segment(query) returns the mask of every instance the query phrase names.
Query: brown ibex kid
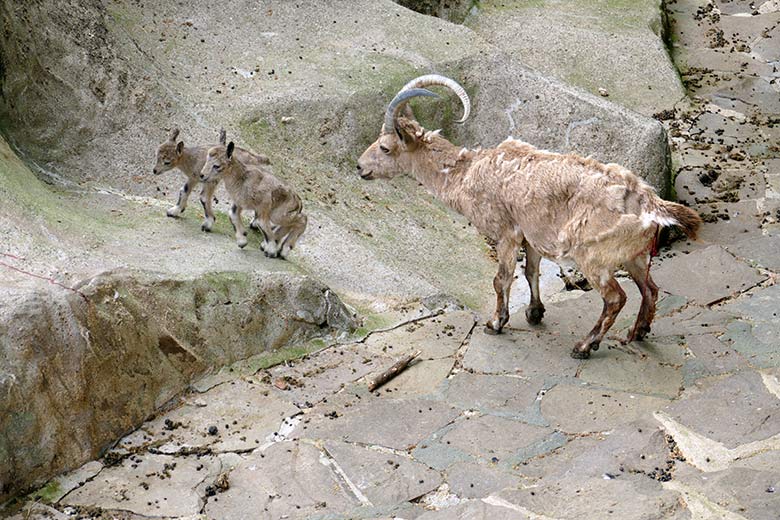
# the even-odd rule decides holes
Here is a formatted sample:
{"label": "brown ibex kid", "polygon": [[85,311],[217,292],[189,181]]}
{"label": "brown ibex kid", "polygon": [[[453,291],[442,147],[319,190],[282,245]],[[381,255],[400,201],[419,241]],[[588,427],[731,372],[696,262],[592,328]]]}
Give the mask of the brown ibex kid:
{"label": "brown ibex kid", "polygon": [[302,202],[299,196],[274,176],[267,165],[245,163],[240,159],[233,141],[225,145],[225,136],[223,132],[220,136],[220,145],[208,150],[206,162],[201,171],[200,178],[202,182],[214,182],[224,178],[225,186],[233,201],[229,216],[235,230],[238,245],[241,249],[246,246],[247,240],[241,217],[242,210],[254,210],[256,223],[265,236],[261,247],[267,257],[286,257],[306,228],[308,218],[302,212]]}
{"label": "brown ibex kid", "polygon": [[[153,169],[153,174],[158,175],[175,168],[179,169],[186,177],[185,183],[179,192],[176,205],[168,209],[166,213],[168,217],[178,217],[185,211],[191,192],[199,182],[199,175],[206,161],[206,156],[210,146],[198,146],[186,147],[183,141],[176,141],[180,132],[178,128],[174,128],[166,141],[158,146],[156,158],[156,163]],[[200,202],[204,211],[204,220],[200,229],[207,232],[211,231],[215,218],[212,207],[213,196],[218,184],[218,180],[213,182],[204,182],[200,194]],[[235,153],[247,164],[270,164],[269,158],[264,155],[237,148]],[[249,227],[257,229],[254,219]]]}

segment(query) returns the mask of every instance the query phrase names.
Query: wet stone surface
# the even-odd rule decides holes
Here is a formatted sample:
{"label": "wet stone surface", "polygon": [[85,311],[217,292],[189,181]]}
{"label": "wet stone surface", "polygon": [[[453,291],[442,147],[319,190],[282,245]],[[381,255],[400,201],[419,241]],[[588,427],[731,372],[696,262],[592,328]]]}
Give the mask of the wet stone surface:
{"label": "wet stone surface", "polygon": [[[348,518],[493,519],[754,519],[775,518],[780,506],[780,350],[779,346],[780,151],[778,147],[777,43],[780,36],[780,7],[775,0],[765,2],[680,0],[668,3],[672,49],[690,98],[660,118],[667,129],[677,171],[676,190],[681,200],[701,213],[706,222],[699,242],[679,240],[664,248],[651,273],[662,290],[653,329],[646,341],[621,345],[640,304],[635,286],[621,277],[629,300],[607,339],[589,360],[573,360],[568,353],[596,322],[602,304],[596,292],[561,292],[544,300],[547,311],[542,325],[528,326],[522,310],[512,316],[504,335],[488,335],[483,331],[484,315],[460,311],[403,323],[354,343],[333,345],[299,360],[257,371],[250,366],[210,378],[116,444],[102,459],[56,479],[30,497],[12,518],[136,518],[325,519]],[[368,393],[367,383],[405,354],[420,350],[420,359],[380,389]]]}

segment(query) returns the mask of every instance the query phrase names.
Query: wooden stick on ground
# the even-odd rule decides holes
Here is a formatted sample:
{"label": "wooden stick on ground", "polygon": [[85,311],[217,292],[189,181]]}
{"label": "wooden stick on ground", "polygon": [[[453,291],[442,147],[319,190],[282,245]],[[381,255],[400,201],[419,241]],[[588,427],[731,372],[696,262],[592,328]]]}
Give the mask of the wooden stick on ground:
{"label": "wooden stick on ground", "polygon": [[389,381],[405,370],[412,361],[421,354],[421,351],[417,351],[403,358],[398,361],[388,369],[380,374],[369,383],[368,390],[372,392],[376,389]]}

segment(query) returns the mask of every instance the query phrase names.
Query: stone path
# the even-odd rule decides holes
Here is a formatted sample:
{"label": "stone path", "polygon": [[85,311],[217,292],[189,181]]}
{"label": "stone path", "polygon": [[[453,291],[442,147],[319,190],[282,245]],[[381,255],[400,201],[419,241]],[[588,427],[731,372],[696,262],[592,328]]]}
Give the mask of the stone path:
{"label": "stone path", "polygon": [[[780,509],[780,285],[776,285],[780,266],[780,5],[774,0],[760,6],[737,0],[712,4],[683,0],[671,3],[675,60],[686,67],[683,77],[693,97],[691,105],[665,116],[679,167],[676,187],[679,198],[697,208],[707,219],[700,244],[679,241],[665,250],[653,273],[663,292],[650,339],[623,347],[612,340],[585,362],[569,358],[570,347],[593,323],[601,307],[596,295],[573,291],[549,305],[544,325],[530,328],[518,311],[504,336],[486,336],[470,311],[449,312],[372,334],[360,343],[333,346],[300,361],[256,372],[241,364],[199,384],[197,390],[123,439],[102,458],[48,484],[14,518],[338,519],[342,518],[495,519],[777,519]],[[365,382],[406,353],[420,349],[422,359],[375,393],[368,393]],[[625,335],[639,304],[636,290],[626,281],[629,302],[612,332]]]}

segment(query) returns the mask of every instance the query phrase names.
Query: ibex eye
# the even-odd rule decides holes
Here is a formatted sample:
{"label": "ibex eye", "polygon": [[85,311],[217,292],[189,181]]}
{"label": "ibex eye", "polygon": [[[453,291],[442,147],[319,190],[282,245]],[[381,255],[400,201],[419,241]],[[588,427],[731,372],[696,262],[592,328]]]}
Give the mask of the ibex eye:
{"label": "ibex eye", "polygon": [[388,154],[390,153],[390,151],[387,147],[380,145],[380,149],[383,153]]}
{"label": "ibex eye", "polygon": [[219,166],[216,164],[213,165],[213,170],[218,170]]}

